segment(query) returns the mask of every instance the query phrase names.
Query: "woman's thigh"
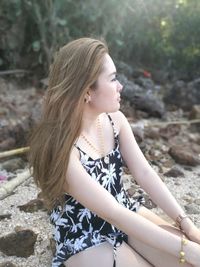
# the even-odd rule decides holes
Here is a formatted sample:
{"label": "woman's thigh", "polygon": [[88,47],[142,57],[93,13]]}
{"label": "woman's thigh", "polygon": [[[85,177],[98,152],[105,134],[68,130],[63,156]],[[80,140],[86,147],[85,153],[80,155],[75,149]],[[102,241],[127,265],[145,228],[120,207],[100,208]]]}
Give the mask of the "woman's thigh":
{"label": "woman's thigh", "polygon": [[[160,250],[155,249],[152,247],[150,247],[138,240],[129,236],[128,241],[129,245],[135,250],[139,253],[152,264],[156,267],[178,267],[180,266],[178,256],[176,257],[170,255]],[[181,232],[175,227],[161,218],[160,217],[149,210],[143,207],[141,207],[138,212],[139,214],[157,225],[168,231],[181,237]],[[191,265],[184,263],[186,264],[182,264],[183,267],[191,267]],[[180,240],[180,245],[181,243],[181,238]]]}
{"label": "woman's thigh", "polygon": [[[97,246],[89,248],[83,251],[78,253],[71,257],[65,262],[65,266],[70,267],[105,267],[113,267],[113,260],[114,262],[113,253],[113,247],[107,242],[105,242]],[[117,247],[116,258],[116,267],[150,267],[152,266],[127,244],[124,241],[121,246]]]}

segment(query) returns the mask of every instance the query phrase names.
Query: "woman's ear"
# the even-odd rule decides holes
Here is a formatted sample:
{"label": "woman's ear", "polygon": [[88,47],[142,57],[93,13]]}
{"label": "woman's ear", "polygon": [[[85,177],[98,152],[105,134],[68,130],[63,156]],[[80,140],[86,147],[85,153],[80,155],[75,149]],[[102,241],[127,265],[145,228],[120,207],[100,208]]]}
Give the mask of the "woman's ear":
{"label": "woman's ear", "polygon": [[88,104],[91,100],[91,96],[89,90],[88,90],[85,96],[85,102]]}

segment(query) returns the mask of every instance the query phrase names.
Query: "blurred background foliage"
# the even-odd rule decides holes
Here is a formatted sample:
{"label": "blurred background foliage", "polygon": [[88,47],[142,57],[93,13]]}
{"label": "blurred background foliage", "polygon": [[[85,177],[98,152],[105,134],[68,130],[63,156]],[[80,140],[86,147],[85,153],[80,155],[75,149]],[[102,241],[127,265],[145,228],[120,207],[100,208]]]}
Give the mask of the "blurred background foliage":
{"label": "blurred background foliage", "polygon": [[149,69],[155,69],[170,72],[182,73],[184,77],[193,78],[200,75],[200,0],[194,0],[83,0],[0,0],[0,70],[4,70],[18,68],[22,68],[33,71],[41,77],[47,74],[49,66],[52,60],[55,51],[62,45],[75,38],[86,36],[99,37],[104,37],[110,48],[111,54],[115,60],[124,61],[132,66],[143,67]]}

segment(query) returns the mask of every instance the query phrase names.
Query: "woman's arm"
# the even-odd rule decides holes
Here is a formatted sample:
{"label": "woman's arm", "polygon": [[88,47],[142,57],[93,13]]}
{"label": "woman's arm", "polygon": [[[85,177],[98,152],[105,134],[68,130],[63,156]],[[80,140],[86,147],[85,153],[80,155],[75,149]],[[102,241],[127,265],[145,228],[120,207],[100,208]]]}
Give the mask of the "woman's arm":
{"label": "woman's arm", "polygon": [[[157,174],[149,164],[145,158],[138,145],[135,139],[130,126],[127,120],[124,115],[120,112],[116,115],[118,116],[120,136],[120,149],[122,156],[130,171],[133,176],[136,180],[139,185],[149,194],[154,202],[170,217],[175,221],[178,216],[184,214],[183,210],[172,195],[166,186]],[[192,228],[194,231],[194,226],[192,222],[188,217],[181,222],[181,226],[188,236],[192,236],[191,235]],[[195,241],[200,243],[200,233],[195,231],[198,236]]]}
{"label": "woman's arm", "polygon": [[[127,209],[117,202],[115,198],[86,172],[80,162],[76,154],[72,152],[70,157],[67,174],[66,173],[67,192],[84,206],[99,216],[127,234],[140,240],[148,245],[157,249],[161,249],[167,253],[171,254],[178,257],[180,249],[180,238],[172,234],[149,221],[138,214]],[[199,261],[200,263],[200,257],[197,252],[200,246],[190,240],[187,246],[188,255],[185,257],[188,262],[195,264]],[[200,265],[195,265],[199,267]]]}

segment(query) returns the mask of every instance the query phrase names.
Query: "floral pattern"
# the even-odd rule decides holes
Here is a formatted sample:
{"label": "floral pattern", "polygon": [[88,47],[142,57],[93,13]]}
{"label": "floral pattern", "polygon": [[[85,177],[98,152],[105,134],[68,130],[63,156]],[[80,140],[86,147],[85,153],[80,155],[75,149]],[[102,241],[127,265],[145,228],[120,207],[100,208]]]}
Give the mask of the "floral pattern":
{"label": "floral pattern", "polygon": [[[107,241],[113,246],[114,250],[124,241],[127,241],[127,235],[112,225],[102,219],[79,203],[71,195],[65,194],[65,204],[63,209],[58,205],[51,213],[50,218],[51,222],[54,226],[54,238],[56,242],[56,253],[52,262],[52,267],[60,267],[64,261],[65,261],[71,256],[83,250]],[[80,152],[80,160],[86,171],[90,174],[91,178],[96,180],[109,192],[113,195],[120,204],[135,212],[137,211],[139,207],[144,201],[142,195],[136,200],[130,200],[123,187],[121,179],[122,173],[122,158],[119,149],[119,144],[118,135],[115,130],[111,117],[108,115],[114,129],[115,147],[106,157],[109,157],[109,164],[104,162],[105,157],[94,160],[77,146]]]}

